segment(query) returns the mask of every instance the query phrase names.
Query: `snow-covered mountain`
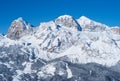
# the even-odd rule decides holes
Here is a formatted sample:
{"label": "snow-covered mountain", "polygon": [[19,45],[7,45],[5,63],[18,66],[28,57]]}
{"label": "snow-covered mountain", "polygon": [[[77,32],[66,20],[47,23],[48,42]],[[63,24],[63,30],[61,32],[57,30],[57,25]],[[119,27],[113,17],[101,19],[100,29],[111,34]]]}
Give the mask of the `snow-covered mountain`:
{"label": "snow-covered mountain", "polygon": [[81,26],[84,32],[85,31],[90,31],[94,32],[95,30],[95,32],[99,31],[97,32],[104,31],[105,31],[108,26],[105,25],[94,21],[84,16],[82,16],[78,19],[77,20],[78,22]]}
{"label": "snow-covered mountain", "polygon": [[32,25],[31,25],[22,19],[22,17],[19,18],[13,21],[8,31],[7,37],[11,39],[18,39],[24,35],[30,32],[32,28],[31,29]]}
{"label": "snow-covered mountain", "polygon": [[19,18],[13,21],[9,29],[7,34],[5,36],[1,35],[0,36],[0,81],[120,81],[120,64],[120,31],[119,27],[110,27],[92,20],[84,16],[83,16],[78,19],[76,19],[69,15],[63,15],[51,21],[47,22],[40,23],[40,25],[36,27],[34,27],[25,21],[21,18]]}
{"label": "snow-covered mountain", "polygon": [[55,18],[55,23],[60,26],[62,26],[75,29],[79,31],[83,30],[82,29],[80,26],[80,24],[78,24],[77,20],[72,17],[73,16],[68,15],[65,15],[61,16],[56,19]]}

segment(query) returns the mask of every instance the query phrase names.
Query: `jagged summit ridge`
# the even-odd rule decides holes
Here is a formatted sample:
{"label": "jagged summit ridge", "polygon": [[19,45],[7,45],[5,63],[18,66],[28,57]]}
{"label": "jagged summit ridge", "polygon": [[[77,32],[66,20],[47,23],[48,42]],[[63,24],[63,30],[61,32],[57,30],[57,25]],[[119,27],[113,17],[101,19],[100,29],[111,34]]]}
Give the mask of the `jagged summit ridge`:
{"label": "jagged summit ridge", "polygon": [[[24,19],[19,18],[12,22],[7,37],[0,34],[0,81],[87,81],[119,81],[120,79],[120,36],[119,31],[116,30],[120,29],[118,27],[112,28],[107,28],[107,26],[97,22],[85,17],[80,17],[80,22],[76,19],[72,17],[64,15],[54,20],[59,20],[57,21],[52,21],[41,23],[39,27],[34,27],[32,31],[27,28],[28,24],[28,23],[23,20]],[[78,31],[77,27],[81,27],[83,31]],[[79,23],[81,22],[85,22],[83,23]],[[105,26],[105,29],[101,29],[104,28]],[[15,39],[13,40],[10,39]]]}
{"label": "jagged summit ridge", "polygon": [[[54,27],[55,31],[56,30],[55,28],[66,28],[72,30],[82,31],[97,32],[110,31],[111,33],[118,34],[120,33],[119,28],[115,28],[113,27],[111,28],[106,25],[100,23],[90,19],[90,18],[85,17],[87,16],[82,16],[78,19],[76,19],[73,17],[69,15],[64,15],[60,16],[54,20],[49,22],[46,22],[41,24],[40,23],[39,29],[40,27],[43,28],[43,24],[44,24],[44,28],[45,27],[51,26],[49,27],[54,26],[51,28],[53,29],[53,27]],[[13,39],[18,39],[25,35],[26,34],[31,32],[28,31],[31,31],[33,29],[37,30],[37,28],[32,28],[33,26],[27,22],[21,17],[19,17],[19,18],[15,20],[12,22],[10,27],[8,31],[7,37]],[[51,23],[55,25],[53,26],[53,25],[52,26],[50,22],[53,22]]]}

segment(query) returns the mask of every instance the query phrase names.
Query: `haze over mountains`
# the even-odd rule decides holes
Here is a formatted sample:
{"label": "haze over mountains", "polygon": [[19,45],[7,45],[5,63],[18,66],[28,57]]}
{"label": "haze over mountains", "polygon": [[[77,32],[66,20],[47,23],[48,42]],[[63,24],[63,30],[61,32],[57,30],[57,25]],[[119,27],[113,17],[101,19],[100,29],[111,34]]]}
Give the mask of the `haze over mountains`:
{"label": "haze over mountains", "polygon": [[64,15],[48,22],[44,22],[42,23],[37,27],[35,27],[21,18],[21,17],[13,21],[11,24],[7,34],[5,36],[1,35],[0,36],[0,81],[120,81],[120,67],[119,63],[120,59],[120,28],[118,27],[110,27],[104,24],[95,21],[88,18],[84,16],[81,16],[78,20],[73,17],[69,15]]}

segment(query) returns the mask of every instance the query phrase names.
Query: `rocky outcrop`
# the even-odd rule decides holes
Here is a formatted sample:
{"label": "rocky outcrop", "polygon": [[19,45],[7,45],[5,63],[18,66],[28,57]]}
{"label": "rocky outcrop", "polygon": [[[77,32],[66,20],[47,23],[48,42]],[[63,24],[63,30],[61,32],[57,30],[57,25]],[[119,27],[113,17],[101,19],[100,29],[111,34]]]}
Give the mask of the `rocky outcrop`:
{"label": "rocky outcrop", "polygon": [[80,31],[82,30],[82,29],[76,20],[71,16],[67,15],[63,15],[63,16],[58,17],[55,21],[56,24],[61,26],[71,28],[76,29]]}
{"label": "rocky outcrop", "polygon": [[25,35],[25,34],[30,33],[31,29],[31,25],[25,21],[24,21],[21,17],[13,21],[8,31],[7,37],[11,39],[18,39]]}
{"label": "rocky outcrop", "polygon": [[110,29],[112,30],[111,31],[115,34],[120,34],[120,28],[118,27],[114,27]]}

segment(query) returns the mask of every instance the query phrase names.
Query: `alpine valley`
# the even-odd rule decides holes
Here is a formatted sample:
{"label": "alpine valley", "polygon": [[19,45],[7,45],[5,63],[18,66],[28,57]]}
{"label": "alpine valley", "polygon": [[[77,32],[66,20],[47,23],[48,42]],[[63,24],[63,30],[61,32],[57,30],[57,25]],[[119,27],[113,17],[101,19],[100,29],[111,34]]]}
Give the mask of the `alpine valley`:
{"label": "alpine valley", "polygon": [[21,18],[21,17],[13,21],[11,24],[7,34],[5,35],[0,34],[0,81],[120,81],[120,27],[110,27],[106,25],[92,20],[84,16],[82,16],[78,19],[76,19],[69,15],[63,15],[51,21],[47,22],[42,22],[39,26],[35,27]]}

